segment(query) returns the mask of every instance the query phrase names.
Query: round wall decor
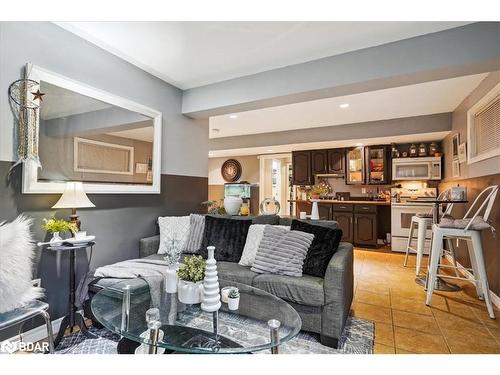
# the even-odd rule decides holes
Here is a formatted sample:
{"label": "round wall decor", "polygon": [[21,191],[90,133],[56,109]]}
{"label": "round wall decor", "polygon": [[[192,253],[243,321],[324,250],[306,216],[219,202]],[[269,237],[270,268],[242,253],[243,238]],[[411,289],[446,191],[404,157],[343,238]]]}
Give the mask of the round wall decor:
{"label": "round wall decor", "polygon": [[221,174],[223,178],[226,182],[235,182],[241,177],[242,169],[241,165],[237,160],[233,159],[227,159],[223,164],[221,168]]}

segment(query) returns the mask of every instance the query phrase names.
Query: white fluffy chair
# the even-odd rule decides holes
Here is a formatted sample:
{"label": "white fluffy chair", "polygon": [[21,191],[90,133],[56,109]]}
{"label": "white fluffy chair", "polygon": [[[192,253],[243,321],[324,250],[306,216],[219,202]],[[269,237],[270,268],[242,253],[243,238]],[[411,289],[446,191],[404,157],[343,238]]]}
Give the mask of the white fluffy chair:
{"label": "white fluffy chair", "polygon": [[33,283],[32,277],[34,248],[31,230],[32,220],[21,215],[10,223],[0,222],[0,330],[20,324],[22,328],[23,322],[37,315],[42,315],[46,323],[49,342],[49,350],[53,352],[53,339],[52,328],[48,312],[49,304],[37,300],[44,296],[43,289]]}

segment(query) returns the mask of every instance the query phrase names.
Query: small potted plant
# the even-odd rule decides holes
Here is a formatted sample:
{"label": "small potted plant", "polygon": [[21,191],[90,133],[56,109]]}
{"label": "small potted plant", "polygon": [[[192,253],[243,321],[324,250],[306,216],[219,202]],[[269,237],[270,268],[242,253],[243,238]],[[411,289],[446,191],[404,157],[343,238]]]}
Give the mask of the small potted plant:
{"label": "small potted plant", "polygon": [[234,288],[232,289],[231,289],[228,295],[228,306],[229,310],[238,310],[239,307],[240,295],[238,288]]}
{"label": "small potted plant", "polygon": [[226,212],[223,205],[223,201],[222,199],[220,200],[211,200],[202,202],[202,205],[207,206],[208,214],[217,215],[222,215],[226,214]]}
{"label": "small potted plant", "polygon": [[44,218],[44,222],[42,225],[42,229],[49,233],[53,233],[50,242],[62,242],[63,240],[60,235],[61,234],[68,231],[73,234],[79,231],[75,223],[72,223],[62,219],[56,219],[55,217],[48,220]]}
{"label": "small potted plant", "polygon": [[326,194],[328,192],[324,185],[315,185],[311,188],[310,193],[311,200],[312,199],[319,199],[322,194]]}
{"label": "small potted plant", "polygon": [[203,288],[203,281],[205,274],[205,260],[200,256],[191,256],[184,259],[184,263],[180,265],[177,271],[177,277],[179,278],[177,290],[179,301],[185,304],[194,304],[201,303],[201,295]]}

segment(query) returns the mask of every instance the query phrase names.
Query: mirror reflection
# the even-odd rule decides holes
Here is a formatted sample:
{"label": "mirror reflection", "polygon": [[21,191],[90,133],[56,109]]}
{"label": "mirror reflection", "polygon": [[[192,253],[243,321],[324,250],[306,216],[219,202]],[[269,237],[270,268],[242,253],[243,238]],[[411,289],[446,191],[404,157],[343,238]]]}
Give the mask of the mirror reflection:
{"label": "mirror reflection", "polygon": [[152,159],[153,151],[154,123],[152,118],[83,95],[45,82],[40,81],[40,91],[45,93],[40,107],[39,152],[42,168],[38,173],[38,181],[79,181],[93,183],[151,185],[153,181],[153,164]]}

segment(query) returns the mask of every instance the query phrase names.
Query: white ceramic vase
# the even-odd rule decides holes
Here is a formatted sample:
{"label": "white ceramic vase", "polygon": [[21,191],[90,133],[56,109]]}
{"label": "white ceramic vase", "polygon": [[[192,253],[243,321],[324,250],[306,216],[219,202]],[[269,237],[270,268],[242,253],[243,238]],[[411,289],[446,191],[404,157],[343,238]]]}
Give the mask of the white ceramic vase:
{"label": "white ceramic vase", "polygon": [[238,215],[239,213],[240,208],[243,202],[242,198],[235,196],[228,196],[224,198],[224,208],[227,214],[230,215]]}
{"label": "white ceramic vase", "polygon": [[196,283],[179,279],[177,290],[178,296],[179,301],[185,304],[196,304],[201,302],[201,296],[203,288],[203,281],[196,282]]}
{"label": "white ceramic vase", "polygon": [[61,242],[62,240],[61,235],[60,237],[60,232],[53,232],[52,234],[52,238],[50,240],[51,243],[57,242]]}
{"label": "white ceramic vase", "polygon": [[177,292],[178,279],[177,275],[177,271],[179,267],[179,262],[174,265],[168,266],[166,273],[165,284],[165,289],[167,293],[173,293]]}
{"label": "white ceramic vase", "polygon": [[240,297],[236,298],[228,298],[228,306],[229,310],[238,310],[239,307]]}
{"label": "white ceramic vase", "polygon": [[203,288],[202,301],[201,306],[202,310],[209,312],[214,312],[219,310],[221,306],[220,294],[216,261],[214,256],[215,248],[214,246],[207,246],[208,256],[206,262],[205,275],[203,284]]}

